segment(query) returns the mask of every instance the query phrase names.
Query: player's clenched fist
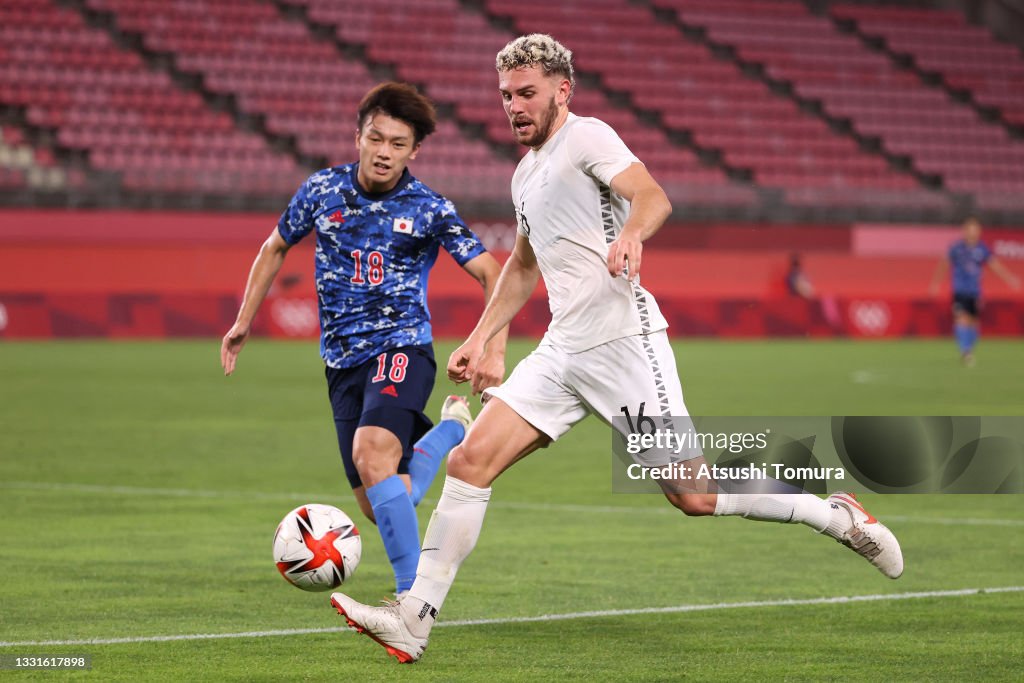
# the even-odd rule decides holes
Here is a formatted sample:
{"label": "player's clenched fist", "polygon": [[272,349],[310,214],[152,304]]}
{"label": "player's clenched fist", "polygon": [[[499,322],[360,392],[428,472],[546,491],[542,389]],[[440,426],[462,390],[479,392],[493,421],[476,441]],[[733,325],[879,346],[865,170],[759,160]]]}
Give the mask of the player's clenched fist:
{"label": "player's clenched fist", "polygon": [[489,346],[486,351],[482,354],[471,379],[472,393],[476,395],[491,387],[495,387],[500,385],[504,377],[505,370],[504,355],[495,351]]}
{"label": "player's clenched fist", "polygon": [[471,338],[451,354],[447,367],[448,378],[455,383],[463,383],[472,379],[485,346]]}

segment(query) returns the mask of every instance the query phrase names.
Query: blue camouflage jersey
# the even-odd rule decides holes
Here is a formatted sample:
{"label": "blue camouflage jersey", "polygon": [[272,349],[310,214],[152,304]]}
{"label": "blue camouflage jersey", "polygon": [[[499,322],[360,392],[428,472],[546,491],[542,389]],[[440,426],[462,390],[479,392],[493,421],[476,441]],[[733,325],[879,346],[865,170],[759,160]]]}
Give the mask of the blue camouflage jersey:
{"label": "blue camouflage jersey", "polygon": [[394,190],[378,195],[369,194],[357,184],[358,163],[321,170],[308,178],[293,197],[277,225],[282,238],[292,246],[316,229],[316,284],[321,328],[321,354],[328,367],[352,368],[391,348],[432,343],[427,296],[428,277],[441,244],[461,266],[486,250],[458,216],[452,202],[429,188],[405,170]]}
{"label": "blue camouflage jersey", "polygon": [[991,251],[984,243],[978,242],[973,247],[968,245],[964,240],[959,240],[950,247],[948,255],[952,271],[952,289],[953,293],[977,297],[981,295],[981,279],[983,266],[991,258]]}

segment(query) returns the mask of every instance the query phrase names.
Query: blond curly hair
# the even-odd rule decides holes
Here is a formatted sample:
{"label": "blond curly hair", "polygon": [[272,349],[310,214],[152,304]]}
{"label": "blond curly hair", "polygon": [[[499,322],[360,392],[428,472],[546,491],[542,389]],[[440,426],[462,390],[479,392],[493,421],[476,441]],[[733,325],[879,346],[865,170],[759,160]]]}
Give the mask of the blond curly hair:
{"label": "blond curly hair", "polygon": [[570,81],[570,100],[575,88],[575,83],[572,52],[548,34],[535,33],[518,37],[507,44],[496,56],[496,70],[502,72],[539,64],[546,75],[558,75]]}

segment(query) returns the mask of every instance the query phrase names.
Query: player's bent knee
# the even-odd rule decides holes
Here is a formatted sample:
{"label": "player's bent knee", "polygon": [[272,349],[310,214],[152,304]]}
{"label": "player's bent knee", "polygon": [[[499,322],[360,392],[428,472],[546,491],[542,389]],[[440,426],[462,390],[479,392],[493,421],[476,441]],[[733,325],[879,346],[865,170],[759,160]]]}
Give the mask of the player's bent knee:
{"label": "player's bent knee", "polygon": [[397,472],[395,466],[377,456],[375,451],[371,448],[355,449],[353,456],[353,461],[360,478],[366,486],[371,486],[383,480]]}
{"label": "player's bent knee", "polygon": [[449,453],[447,463],[447,475],[477,486],[487,486],[494,477],[490,470],[494,453],[483,443],[468,440],[461,445],[456,447]]}
{"label": "player's bent knee", "polygon": [[691,494],[666,494],[666,497],[672,505],[688,516],[708,516],[714,513],[716,505],[716,498],[715,494]]}
{"label": "player's bent knee", "polygon": [[464,444],[455,447],[448,454],[446,471],[448,475],[460,479],[464,479],[476,471],[474,464],[474,457],[468,452]]}
{"label": "player's bent knee", "polygon": [[398,465],[402,455],[401,445],[392,433],[376,428],[357,431],[352,457],[353,463],[365,487],[372,486],[397,473]]}
{"label": "player's bent knee", "polygon": [[469,431],[464,441],[449,453],[447,464],[447,475],[478,487],[488,487],[506,469],[523,457],[536,449],[550,443],[550,439],[536,430],[499,400],[488,403]]}

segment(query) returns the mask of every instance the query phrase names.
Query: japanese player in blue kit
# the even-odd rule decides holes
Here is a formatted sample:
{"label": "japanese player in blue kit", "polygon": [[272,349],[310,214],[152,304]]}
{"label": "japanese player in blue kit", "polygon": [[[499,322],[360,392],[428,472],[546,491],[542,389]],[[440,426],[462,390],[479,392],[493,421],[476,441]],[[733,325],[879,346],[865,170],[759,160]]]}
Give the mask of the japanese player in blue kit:
{"label": "japanese player in blue kit", "polygon": [[[359,161],[314,172],[297,191],[253,263],[237,320],[222,342],[221,359],[225,374],[231,374],[251,329],[252,322],[290,248],[315,231],[315,269],[321,331],[321,350],[338,441],[346,475],[364,514],[376,523],[395,574],[395,593],[407,591],[414,579],[420,548],[415,507],[431,483],[445,454],[462,440],[471,418],[465,398],[448,397],[436,428],[423,412],[433,387],[436,370],[426,295],[429,273],[442,246],[483,288],[485,299],[489,299],[501,267],[459,217],[452,203],[411,175],[406,165],[418,155],[422,141],[436,128],[433,104],[407,84],[385,83],[370,90],[360,103],[356,136]],[[473,388],[477,392],[502,382],[507,332],[488,345],[483,374]]]}
{"label": "japanese player in blue kit", "polygon": [[979,336],[979,316],[981,307],[982,289],[981,285],[983,270],[986,264],[1009,285],[1016,290],[1020,287],[1020,282],[992,252],[986,243],[981,240],[981,223],[973,217],[966,220],[963,225],[963,237],[951,245],[946,256],[939,261],[931,285],[932,295],[937,294],[940,283],[948,270],[952,269],[952,305],[954,320],[954,334],[963,363],[969,366],[974,364],[973,352]]}

